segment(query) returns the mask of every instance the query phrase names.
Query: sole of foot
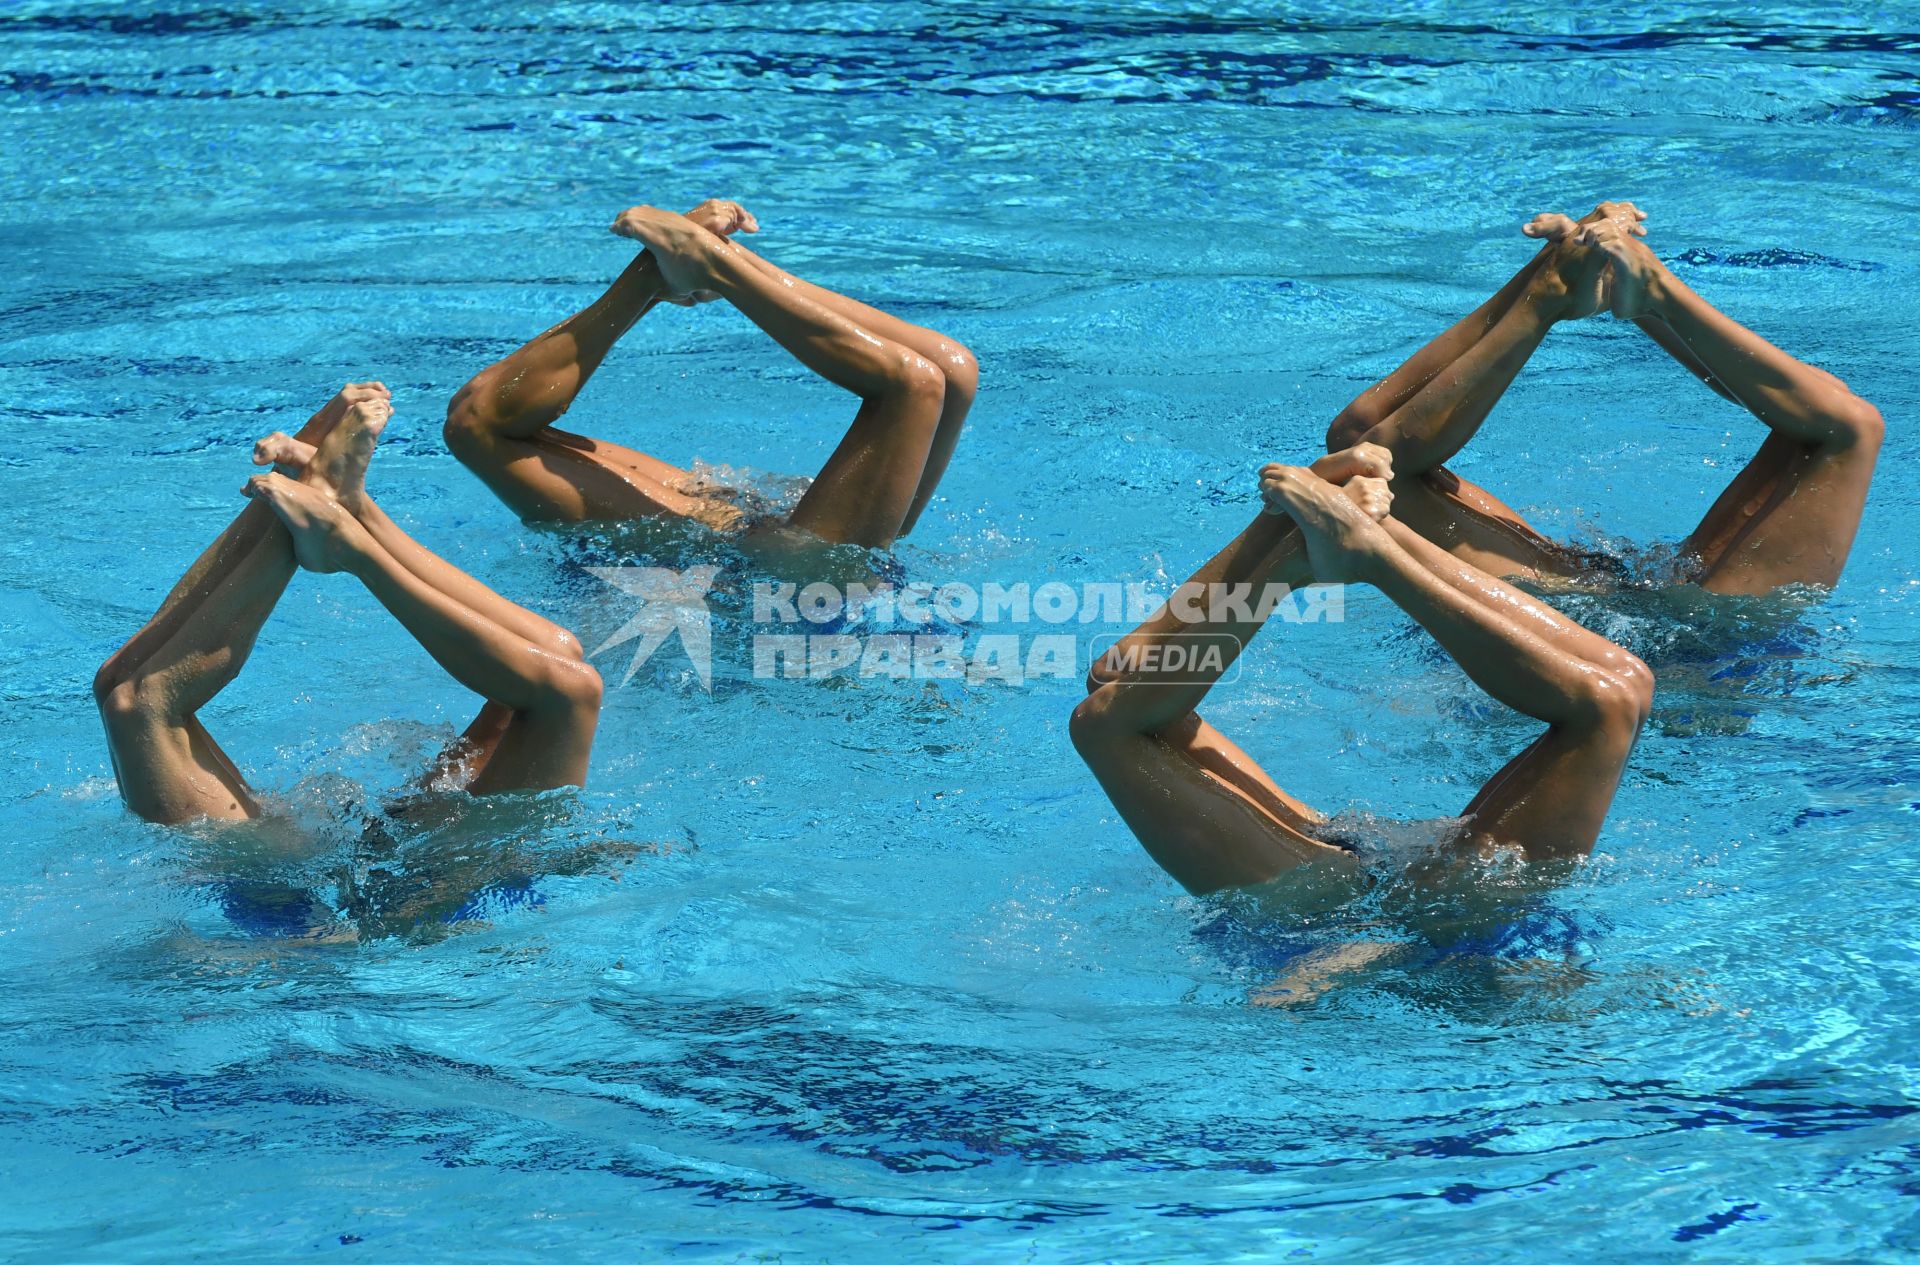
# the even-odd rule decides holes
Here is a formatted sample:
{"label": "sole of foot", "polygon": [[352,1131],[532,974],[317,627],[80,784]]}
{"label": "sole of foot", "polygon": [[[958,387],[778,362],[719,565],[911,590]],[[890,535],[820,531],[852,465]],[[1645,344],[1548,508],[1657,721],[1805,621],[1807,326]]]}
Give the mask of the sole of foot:
{"label": "sole of foot", "polygon": [[305,468],[302,480],[352,507],[366,496],[364,484],[367,468],[381,434],[393,414],[392,406],[384,397],[363,400],[351,406],[340,421],[316,447]]}
{"label": "sole of foot", "polygon": [[615,234],[640,242],[652,255],[670,295],[676,300],[711,291],[710,276],[704,257],[706,252],[722,240],[684,216],[649,206],[636,206],[622,212],[610,228]]}
{"label": "sole of foot", "polygon": [[[1274,465],[1262,471],[1261,492],[1269,512],[1284,513],[1301,529],[1316,583],[1368,582],[1392,540],[1346,490],[1335,486],[1303,467]],[[1372,482],[1385,491],[1382,481],[1357,479],[1352,482]]]}
{"label": "sole of foot", "polygon": [[267,504],[290,532],[297,562],[305,570],[328,573],[349,569],[364,550],[364,531],[348,511],[322,489],[273,473],[251,477],[243,489],[243,494]]}

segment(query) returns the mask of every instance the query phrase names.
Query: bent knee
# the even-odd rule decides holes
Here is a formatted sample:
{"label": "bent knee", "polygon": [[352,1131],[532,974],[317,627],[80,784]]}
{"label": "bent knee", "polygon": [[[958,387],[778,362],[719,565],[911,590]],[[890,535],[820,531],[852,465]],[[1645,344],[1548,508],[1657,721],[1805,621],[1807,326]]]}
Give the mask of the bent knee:
{"label": "bent knee", "polygon": [[938,366],[945,380],[945,404],[949,407],[970,405],[977,394],[979,378],[977,358],[966,345],[944,335],[939,335],[940,351]]}
{"label": "bent knee", "polygon": [[548,682],[557,701],[569,711],[582,716],[597,716],[604,698],[604,683],[598,671],[583,661],[569,659],[557,664]]}
{"label": "bent knee", "polygon": [[1885,425],[1883,416],[1876,406],[1849,391],[1835,419],[1843,429],[1847,446],[1857,448],[1877,449],[1885,437]]}
{"label": "bent knee", "polygon": [[1325,450],[1329,453],[1339,452],[1360,444],[1374,427],[1369,419],[1355,414],[1350,410],[1345,410],[1330,423],[1325,435]]}
{"label": "bent knee", "polygon": [[531,642],[538,647],[563,660],[582,664],[586,658],[584,648],[576,635],[567,628],[529,611],[536,627],[527,634]]}
{"label": "bent knee", "polygon": [[1104,686],[1120,680],[1124,674],[1121,670],[1111,665],[1107,657],[1103,656],[1094,660],[1085,678],[1086,691],[1090,695]]}
{"label": "bent knee", "polygon": [[442,430],[443,440],[450,451],[463,462],[481,458],[490,452],[501,423],[495,405],[495,383],[490,371],[483,371],[457,391],[449,402]]}
{"label": "bent knee", "polygon": [[885,390],[888,395],[908,400],[937,414],[944,402],[947,384],[946,375],[930,360],[915,353],[906,353],[888,367],[885,377]]}
{"label": "bent knee", "polygon": [[1826,370],[1808,366],[1820,387],[1803,392],[1804,405],[1816,416],[1826,433],[1820,444],[1829,450],[1842,450],[1868,445],[1877,448],[1885,433],[1884,418],[1877,407],[1854,392],[1844,380]]}
{"label": "bent knee", "polygon": [[121,655],[117,653],[103,663],[96,672],[92,684],[92,694],[97,707],[106,711],[115,694],[129,680],[127,671],[120,661]]}
{"label": "bent knee", "polygon": [[457,393],[449,403],[446,418],[442,428],[443,441],[451,453],[464,462],[477,455],[484,449],[487,430],[480,416],[475,398],[474,383],[470,382]]}
{"label": "bent knee", "polygon": [[102,718],[110,733],[132,732],[170,723],[174,720],[164,692],[156,683],[137,674],[118,676],[103,686],[100,678],[96,677],[95,690],[96,702]]}
{"label": "bent knee", "polygon": [[1627,745],[1631,744],[1651,714],[1654,692],[1654,674],[1636,657],[1622,652],[1627,663],[1603,669],[1595,667],[1588,678],[1585,708],[1590,722],[1598,731]]}
{"label": "bent knee", "polygon": [[1651,714],[1656,684],[1655,674],[1642,659],[1628,651],[1616,647],[1616,653],[1607,663],[1607,670],[1624,688],[1624,692],[1633,703],[1637,714],[1635,724],[1636,730]]}
{"label": "bent knee", "polygon": [[1108,699],[1097,689],[1072,710],[1068,726],[1069,736],[1074,746],[1083,756],[1090,750],[1110,741],[1119,731],[1113,720]]}
{"label": "bent knee", "polygon": [[547,648],[560,657],[584,664],[586,656],[583,646],[575,634],[564,628],[557,625],[552,625],[547,640]]}
{"label": "bent knee", "polygon": [[111,729],[124,724],[140,714],[141,701],[132,681],[118,676],[110,676],[107,668],[103,668],[94,683],[94,695],[97,708]]}

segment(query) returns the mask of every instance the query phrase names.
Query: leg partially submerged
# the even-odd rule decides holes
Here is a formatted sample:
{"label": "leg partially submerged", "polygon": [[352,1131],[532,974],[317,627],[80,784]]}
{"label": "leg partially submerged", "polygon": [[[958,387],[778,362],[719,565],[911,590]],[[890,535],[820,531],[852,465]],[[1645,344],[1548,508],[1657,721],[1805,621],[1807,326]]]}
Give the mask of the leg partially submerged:
{"label": "leg partially submerged", "polygon": [[249,493],[268,504],[291,533],[300,565],[319,572],[347,571],[356,576],[451,677],[511,714],[490,756],[466,788],[477,793],[574,785],[584,783],[601,697],[598,675],[588,665],[518,634],[439,589],[395,558],[337,502],[320,490],[273,473],[254,478]]}
{"label": "leg partially submerged", "polygon": [[529,641],[567,658],[584,659],[578,640],[568,630],[505,598],[407,535],[368,494],[364,485],[366,466],[384,419],[369,418],[332,439],[318,451],[297,438],[277,433],[257,443],[254,460],[319,488],[335,498],[394,560],[433,588]]}
{"label": "leg partially submerged", "polygon": [[1652,702],[1652,675],[1639,660],[1528,596],[1449,555],[1406,527],[1374,522],[1323,480],[1297,468],[1269,481],[1270,494],[1300,526],[1316,580],[1371,583],[1422,626],[1482,689],[1501,702],[1550,726],[1540,738],[1495,775],[1467,808],[1469,840],[1480,844],[1518,847],[1532,860],[1582,856],[1593,846],[1612,800],[1629,753]]}
{"label": "leg partially submerged", "polygon": [[[291,539],[265,506],[249,505],[197,560],[169,594],[154,617],[100,668],[93,684],[121,794],[135,814],[166,825],[196,818],[242,819],[256,815],[258,806],[237,769],[195,714],[237,676],[295,568]],[[352,409],[383,404],[388,392],[378,383],[349,383],[289,441],[305,445],[322,442]]]}
{"label": "leg partially submerged", "polygon": [[1605,225],[1595,225],[1586,236],[1611,259],[1613,312],[1637,323],[1717,392],[1743,405],[1772,431],[1748,466],[1724,490],[1685,544],[1706,566],[1701,586],[1718,593],[1760,594],[1790,583],[1829,586],[1838,582],[1857,532],[1885,429],[1879,412],[1832,374],[1800,362],[1710,306],[1658,260],[1644,244]]}
{"label": "leg partially submerged", "polygon": [[[1074,710],[1070,725],[1071,739],[1121,816],[1152,857],[1189,891],[1199,893],[1266,882],[1297,868],[1316,865],[1343,880],[1353,872],[1351,857],[1311,835],[1322,816],[1281,789],[1250,757],[1200,717],[1195,708],[1257,628],[1181,618],[1172,613],[1182,594],[1172,604],[1127,637],[1091,675],[1089,696]],[[1298,533],[1287,520],[1263,514],[1182,587],[1200,601],[1211,584],[1265,585],[1309,581]],[[1229,651],[1175,682],[1155,672],[1128,672],[1119,665],[1137,663],[1144,648],[1176,644],[1197,634]]]}
{"label": "leg partially submerged", "polygon": [[[1557,240],[1550,243],[1489,300],[1433,340],[1390,375],[1350,403],[1328,428],[1327,447],[1335,451],[1364,440],[1386,447],[1394,456],[1396,516],[1447,550],[1487,570],[1504,575],[1573,574],[1578,568],[1566,551],[1529,526],[1520,515],[1486,491],[1447,470],[1443,464],[1469,442],[1555,323],[1591,314],[1602,304],[1605,261],[1599,252]],[[1641,215],[1628,203],[1603,203],[1583,223],[1612,218],[1636,232]]]}
{"label": "leg partially submerged", "polygon": [[[945,380],[938,425],[913,498],[898,534],[909,534],[930,501],[952,457],[978,388],[978,365],[970,349],[946,334],[913,324],[874,307],[795,277],[752,252],[729,231],[721,231],[743,258],[778,285],[844,317],[878,337],[904,346],[937,367]],[[710,201],[688,214],[690,219],[718,231],[737,227],[746,232],[757,232],[757,224],[745,210],[732,202]]]}
{"label": "leg partially submerged", "polygon": [[[1532,861],[1584,856],[1597,838],[1632,745],[1651,709],[1654,675],[1639,658],[1527,594],[1452,556],[1396,520],[1380,524],[1401,556],[1392,560],[1395,580],[1378,586],[1427,629],[1483,689],[1518,712],[1549,723],[1548,731],[1496,773],[1464,809],[1470,841],[1520,847]],[[1415,567],[1454,592],[1452,597],[1420,579]]]}
{"label": "leg partially submerged", "polygon": [[480,792],[577,784],[583,780],[599,704],[599,681],[569,633],[502,598],[407,537],[365,494],[363,470],[390,411],[384,387],[352,385],[295,436],[275,434],[256,447],[255,462],[278,467],[247,485],[253,501],[190,569],[153,619],[101,668],[94,684],[122,794],[135,812],[155,822],[174,823],[200,817],[242,820],[260,811],[239,772],[197,720],[196,712],[236,676],[298,562],[321,571],[352,565],[375,594],[455,677],[490,700],[466,736],[467,789]]}
{"label": "leg partially submerged", "polygon": [[[1196,708],[1265,622],[1273,607],[1268,595],[1314,582],[1300,533],[1290,518],[1265,511],[1176,591],[1168,605],[1115,646],[1094,669],[1088,697],[1074,711],[1069,730],[1076,747],[1133,833],[1159,864],[1196,894],[1265,882],[1295,870],[1295,879],[1344,886],[1357,871],[1352,855],[1312,835],[1323,816],[1279,787],[1254,760],[1198,715]],[[1317,468],[1338,481],[1371,480],[1385,497],[1381,477],[1390,473],[1384,451],[1364,446],[1327,457]],[[1176,675],[1155,671],[1153,650],[1174,646],[1205,646],[1218,652]],[[1216,600],[1237,592],[1241,603]]]}
{"label": "leg partially submerged", "polygon": [[451,401],[445,433],[449,447],[509,505],[528,520],[575,521],[681,515],[724,527],[738,514],[688,492],[689,472],[631,449],[554,427],[617,340],[661,301],[686,305],[725,297],[809,367],[864,401],[851,429],[794,513],[792,525],[831,541],[883,546],[912,528],[930,500],[951,457],[978,384],[973,355],[959,342],[798,279],[728,240],[733,233],[758,231],[754,218],[736,203],[710,200],[682,217],[640,206],[621,214],[612,229],[647,246],[599,300],[474,377]]}
{"label": "leg partially submerged", "polygon": [[202,556],[152,621],[101,668],[93,684],[121,794],[132,811],[150,821],[169,825],[200,817],[237,820],[257,815],[257,805],[238,770],[198,720],[195,713],[236,677],[296,567],[288,534],[262,508],[250,507]]}
{"label": "leg partially submerged", "polygon": [[[1432,634],[1477,684],[1501,701],[1550,725],[1545,734],[1494,776],[1467,809],[1469,843],[1518,846],[1534,859],[1584,855],[1596,838],[1636,735],[1650,705],[1652,677],[1635,657],[1385,517],[1383,499],[1369,495],[1364,471],[1322,465],[1321,473],[1276,465],[1262,473],[1269,510],[1188,584],[1364,582],[1375,584]],[[1252,761],[1191,711],[1219,676],[1219,669],[1183,684],[1121,669],[1127,648],[1205,632],[1222,635],[1230,648],[1242,647],[1259,623],[1228,620],[1207,624],[1180,616],[1177,601],[1133,633],[1099,669],[1071,725],[1076,746],[1148,852],[1192,891],[1256,884],[1310,866],[1331,879],[1351,875],[1357,862],[1313,836],[1320,816],[1279,789]]]}
{"label": "leg partially submerged", "polygon": [[531,521],[569,522],[668,516],[699,516],[708,509],[682,489],[689,473],[635,450],[561,430],[552,424],[566,412],[616,341],[657,304],[669,299],[651,255],[638,255],[599,299],[475,376],[450,402],[444,436],[451,451],[522,518]]}
{"label": "leg partially submerged", "polygon": [[683,295],[714,294],[728,301],[807,367],[862,400],[852,425],[792,514],[791,525],[829,542],[887,547],[910,526],[930,498],[956,442],[977,382],[970,353],[957,343],[791,277],[693,220],[645,206],[624,211],[614,230],[646,243],[671,292]]}
{"label": "leg partially submerged", "polygon": [[291,533],[298,562],[312,571],[352,571],[452,677],[488,701],[464,737],[462,761],[472,771],[465,788],[477,793],[583,784],[601,699],[599,675],[582,661],[577,641],[563,629],[505,599],[409,538],[366,494],[362,476],[379,428],[375,423],[322,446],[307,463],[303,482],[276,473],[255,478],[249,493],[268,505]]}

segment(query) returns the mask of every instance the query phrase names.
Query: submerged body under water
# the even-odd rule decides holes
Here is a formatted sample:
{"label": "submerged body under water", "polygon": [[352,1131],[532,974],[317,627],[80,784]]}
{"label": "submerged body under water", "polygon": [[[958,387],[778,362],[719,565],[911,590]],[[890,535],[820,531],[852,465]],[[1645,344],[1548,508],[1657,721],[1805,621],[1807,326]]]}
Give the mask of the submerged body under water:
{"label": "submerged body under water", "polygon": [[[1552,1240],[1568,1259],[1896,1260],[1915,1250],[1916,802],[1912,376],[1892,297],[1913,290],[1920,256],[1899,227],[1918,198],[1911,38],[1791,6],[1544,13],[1478,4],[1394,20],[1329,3],[1296,15],[1077,4],[1021,8],[564,6],[479,20],[443,4],[378,15],[248,5],[211,12],[31,2],[0,16],[0,195],[8,205],[0,376],[15,422],[3,512],[8,847],[0,859],[0,958],[10,983],[0,1067],[0,1255],[29,1261],[274,1260],[358,1251],[423,1260],[1436,1260]],[[1338,408],[1512,275],[1527,215],[1627,195],[1650,211],[1651,245],[1709,300],[1875,401],[1890,423],[1880,475],[1847,577],[1836,594],[1712,600],[1621,546],[1682,538],[1763,436],[1634,331],[1603,318],[1555,330],[1456,466],[1555,536],[1631,558],[1627,584],[1550,599],[1654,667],[1657,705],[1593,858],[1547,881],[1495,858],[1452,887],[1417,883],[1475,788],[1532,737],[1377,594],[1350,593],[1342,620],[1270,625],[1205,713],[1288,789],[1365,842],[1380,879],[1326,909],[1184,895],[1136,846],[1066,741],[1090,637],[1125,625],[1072,622],[1077,670],[1023,680],[756,673],[754,583],[781,569],[692,529],[526,530],[445,452],[438,427],[466,377],[592,297],[628,257],[603,226],[626,204],[746,201],[769,259],[965,339],[982,363],[982,393],[938,502],[891,558],[841,557],[847,579],[1171,587],[1246,522],[1261,462],[1311,456]],[[587,789],[385,814],[475,706],[351,583],[297,576],[242,677],[202,717],[258,788],[280,797],[281,827],[179,832],[141,825],[120,807],[86,682],[237,507],[250,444],[361,376],[387,381],[396,404],[369,486],[411,533],[493,587],[578,631],[610,687]],[[672,460],[737,470],[776,509],[817,469],[853,407],[715,304],[651,313],[611,355],[567,423]],[[628,674],[634,599],[591,569],[713,567],[711,690],[677,639]],[[947,617],[907,631],[978,641],[1011,628]]]}

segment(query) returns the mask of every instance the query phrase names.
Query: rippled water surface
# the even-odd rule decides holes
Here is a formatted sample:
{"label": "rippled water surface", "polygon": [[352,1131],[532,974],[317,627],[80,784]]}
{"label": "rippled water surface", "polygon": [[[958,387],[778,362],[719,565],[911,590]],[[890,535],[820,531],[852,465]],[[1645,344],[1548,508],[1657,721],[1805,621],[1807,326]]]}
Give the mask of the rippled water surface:
{"label": "rippled water surface", "polygon": [[[25,1261],[514,1260],[1050,1261],[1583,1259],[1900,1260],[1920,1250],[1915,1014],[1916,639],[1910,297],[1919,290],[1920,104],[1912,4],[1807,9],[1777,5],[1371,6],[746,4],[157,7],[16,1],[0,12],[0,351],[5,847],[0,853],[0,1255]],[[298,422],[344,378],[383,377],[399,407],[373,474],[390,511],[433,548],[598,643],[625,613],[582,564],[693,561],[710,542],[530,533],[444,452],[444,402],[473,371],[592,296],[628,257],[603,225],[632,201],[684,206],[713,193],[747,200],[777,262],[965,339],[985,367],[983,394],[942,496],[898,555],[910,578],[1018,583],[1174,581],[1245,522],[1259,462],[1310,454],[1337,408],[1521,264],[1525,216],[1630,195],[1652,211],[1653,243],[1708,298],[1880,404],[1891,426],[1879,484],[1842,590],[1812,605],[1687,606],[1656,594],[1573,601],[1571,609],[1654,664],[1663,692],[1592,864],[1486,949],[1405,954],[1290,1008],[1247,1004],[1280,971],[1345,934],[1408,935],[1377,910],[1313,927],[1183,895],[1135,845],[1065,740],[1076,684],[756,681],[729,650],[708,695],[669,651],[609,695],[591,787],[578,799],[478,805],[382,844],[362,838],[370,816],[475,706],[346,578],[298,576],[243,675],[203,716],[257,785],[287,801],[303,842],[148,829],[120,807],[87,682],[236,507],[252,438]],[[1355,592],[1344,624],[1271,629],[1208,711],[1296,794],[1328,809],[1416,820],[1453,814],[1531,730],[1489,704],[1382,598]],[[1683,535],[1761,436],[1633,330],[1602,319],[1555,332],[1459,465],[1552,532],[1651,543]],[[571,418],[674,461],[727,465],[777,493],[820,465],[851,409],[723,306],[655,312],[619,347]]]}

